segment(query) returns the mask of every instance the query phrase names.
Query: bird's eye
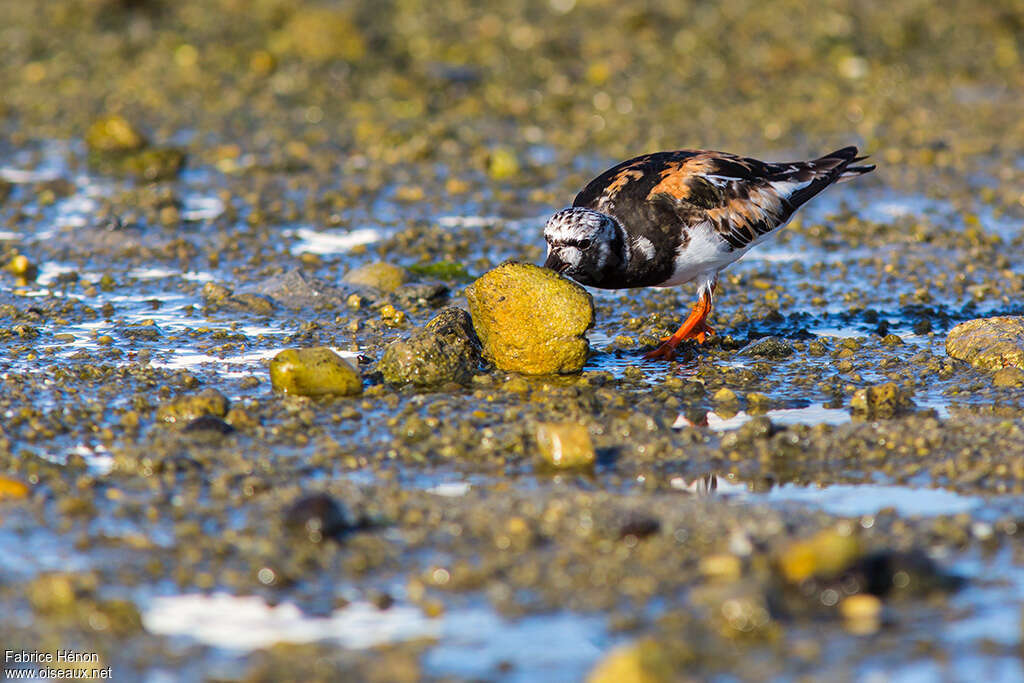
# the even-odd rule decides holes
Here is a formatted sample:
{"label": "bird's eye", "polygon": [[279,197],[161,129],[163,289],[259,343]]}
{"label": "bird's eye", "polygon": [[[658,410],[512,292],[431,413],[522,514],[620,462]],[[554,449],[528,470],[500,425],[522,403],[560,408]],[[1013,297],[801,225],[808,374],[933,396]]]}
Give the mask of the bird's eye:
{"label": "bird's eye", "polygon": [[591,239],[584,239],[578,242],[578,248],[582,250],[588,249],[591,245]]}

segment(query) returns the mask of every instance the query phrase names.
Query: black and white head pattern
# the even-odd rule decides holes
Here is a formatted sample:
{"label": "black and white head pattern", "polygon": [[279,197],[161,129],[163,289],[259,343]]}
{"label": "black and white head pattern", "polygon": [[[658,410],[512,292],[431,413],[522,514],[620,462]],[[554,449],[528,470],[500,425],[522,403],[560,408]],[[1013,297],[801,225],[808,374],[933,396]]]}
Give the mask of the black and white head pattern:
{"label": "black and white head pattern", "polygon": [[622,233],[617,223],[610,215],[579,207],[571,207],[558,212],[549,219],[544,230],[544,236],[548,246],[547,258],[545,266],[567,275],[583,284],[599,286],[623,265]]}

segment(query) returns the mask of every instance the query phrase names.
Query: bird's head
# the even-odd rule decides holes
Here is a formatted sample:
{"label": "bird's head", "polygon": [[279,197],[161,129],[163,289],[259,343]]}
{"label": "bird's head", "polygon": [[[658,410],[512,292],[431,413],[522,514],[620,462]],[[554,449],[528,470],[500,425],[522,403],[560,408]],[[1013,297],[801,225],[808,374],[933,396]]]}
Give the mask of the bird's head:
{"label": "bird's head", "polygon": [[573,278],[583,284],[597,286],[623,263],[623,243],[622,232],[616,220],[611,216],[595,211],[578,207],[571,207],[558,212],[549,219],[544,229],[544,236],[548,246],[547,256],[544,266]]}

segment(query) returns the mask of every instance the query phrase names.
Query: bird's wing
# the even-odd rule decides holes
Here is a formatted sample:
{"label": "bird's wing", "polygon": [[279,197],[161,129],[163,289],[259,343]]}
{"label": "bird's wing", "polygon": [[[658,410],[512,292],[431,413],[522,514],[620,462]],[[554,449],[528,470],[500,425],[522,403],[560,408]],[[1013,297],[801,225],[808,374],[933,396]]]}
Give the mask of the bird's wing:
{"label": "bird's wing", "polygon": [[621,220],[663,223],[670,218],[689,227],[706,221],[734,249],[741,249],[785,223],[797,208],[834,182],[871,171],[874,166],[852,166],[858,159],[856,147],[847,147],[814,160],[788,163],[769,163],[720,152],[688,150],[644,155],[619,164],[592,181],[576,198],[574,204],[614,215]]}

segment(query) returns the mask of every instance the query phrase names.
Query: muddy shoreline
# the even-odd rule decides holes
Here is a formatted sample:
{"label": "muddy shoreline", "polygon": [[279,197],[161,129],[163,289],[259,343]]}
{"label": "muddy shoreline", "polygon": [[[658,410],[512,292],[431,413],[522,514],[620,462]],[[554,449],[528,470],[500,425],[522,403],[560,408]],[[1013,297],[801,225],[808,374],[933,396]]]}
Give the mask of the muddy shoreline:
{"label": "muddy shoreline", "polygon": [[[1020,656],[1024,569],[1024,383],[949,358],[945,336],[962,320],[1024,314],[1024,183],[1020,12],[1011,2],[932,9],[829,3],[808,17],[799,3],[639,9],[610,3],[518,2],[497,7],[348,4],[104,2],[0,3],[8,22],[0,42],[0,318],[0,508],[2,640],[15,650],[96,652],[117,680],[338,680],[582,680],[625,680],[912,677],[1024,679]],[[467,308],[466,286],[504,260],[543,261],[542,222],[590,178],[615,161],[639,152],[699,145],[776,159],[810,156],[852,142],[874,156],[879,172],[813,201],[784,232],[723,273],[713,322],[720,335],[669,364],[640,361],[638,353],[677,327],[690,303],[690,290],[592,291],[596,319],[582,373],[532,378],[483,366],[454,383],[418,387],[387,382],[377,366],[388,344],[411,336],[446,305]],[[274,391],[269,362],[285,348],[329,347],[361,373],[361,395],[313,399]],[[594,449],[592,465],[555,470],[538,455],[538,424],[582,424]],[[381,261],[401,276],[384,290],[345,275]]]}

